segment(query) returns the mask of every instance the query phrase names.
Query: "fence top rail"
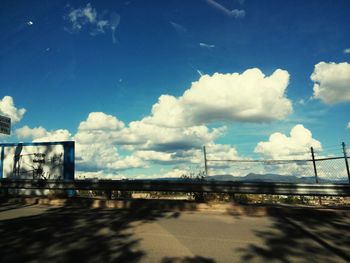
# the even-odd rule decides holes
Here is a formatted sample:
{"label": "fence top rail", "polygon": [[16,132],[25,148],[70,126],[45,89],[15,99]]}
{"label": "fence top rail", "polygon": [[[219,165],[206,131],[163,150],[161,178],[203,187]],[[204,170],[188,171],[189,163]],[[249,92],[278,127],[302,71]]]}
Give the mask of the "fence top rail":
{"label": "fence top rail", "polygon": [[[311,162],[314,160],[310,159],[283,159],[263,160],[252,160],[236,159],[238,160],[230,159],[206,159],[206,161],[211,162],[230,162],[249,163],[276,163],[283,162],[287,163],[300,162]],[[331,157],[319,158],[315,158],[315,161],[336,160],[337,159],[344,159],[344,156],[338,156],[336,157]]]}

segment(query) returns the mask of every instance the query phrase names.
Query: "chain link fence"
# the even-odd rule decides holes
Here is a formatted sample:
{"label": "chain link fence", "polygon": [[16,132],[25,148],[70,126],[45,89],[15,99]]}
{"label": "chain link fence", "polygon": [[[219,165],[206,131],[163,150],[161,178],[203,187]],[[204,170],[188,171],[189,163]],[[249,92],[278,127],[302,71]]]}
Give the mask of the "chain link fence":
{"label": "chain link fence", "polygon": [[340,183],[338,184],[350,183],[350,177],[349,168],[347,163],[350,163],[349,154],[344,143],[343,148],[338,149],[344,154],[341,156],[336,156],[333,154],[326,156],[315,156],[310,152],[310,158],[300,159],[296,160],[290,159],[284,159],[278,160],[274,159],[268,160],[254,160],[250,159],[240,160],[231,160],[215,159],[215,156],[209,155],[210,159],[208,159],[204,150],[204,158],[207,175],[214,180],[223,180],[243,182],[274,182],[297,183],[319,183],[323,184],[332,183]]}

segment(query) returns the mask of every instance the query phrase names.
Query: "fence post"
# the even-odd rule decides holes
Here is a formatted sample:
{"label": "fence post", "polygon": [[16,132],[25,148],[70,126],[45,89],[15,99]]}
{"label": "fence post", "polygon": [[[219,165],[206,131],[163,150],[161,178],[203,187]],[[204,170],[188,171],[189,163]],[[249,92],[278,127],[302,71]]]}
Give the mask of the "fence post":
{"label": "fence post", "polygon": [[313,164],[314,169],[315,179],[316,183],[319,183],[317,172],[316,163],[314,154],[314,150],[313,147],[311,147],[311,151]]}
{"label": "fence post", "polygon": [[349,184],[350,182],[350,175],[349,166],[347,154],[346,150],[346,146],[344,142],[342,142],[342,146],[345,160],[346,167],[348,178]]}
{"label": "fence post", "polygon": [[206,148],[207,147],[203,146],[204,161],[205,167],[205,175],[208,176],[208,172],[207,161],[206,152]]}
{"label": "fence post", "polygon": [[[319,182],[317,172],[316,162],[315,160],[314,151],[313,147],[311,147],[311,151],[313,164],[315,176],[315,180],[318,185]],[[318,197],[319,203],[320,207],[322,204],[322,200],[320,196]]]}

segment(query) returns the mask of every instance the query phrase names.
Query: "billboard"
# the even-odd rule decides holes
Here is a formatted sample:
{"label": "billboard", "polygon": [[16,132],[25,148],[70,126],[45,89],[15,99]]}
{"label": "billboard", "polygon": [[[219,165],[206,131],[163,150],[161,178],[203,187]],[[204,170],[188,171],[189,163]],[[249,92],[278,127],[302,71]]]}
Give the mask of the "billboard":
{"label": "billboard", "polygon": [[75,171],[74,162],[74,141],[67,141],[65,142],[49,142],[27,143],[12,143],[0,144],[1,157],[0,164],[0,178],[27,179],[43,179],[72,180],[74,179],[74,169]]}

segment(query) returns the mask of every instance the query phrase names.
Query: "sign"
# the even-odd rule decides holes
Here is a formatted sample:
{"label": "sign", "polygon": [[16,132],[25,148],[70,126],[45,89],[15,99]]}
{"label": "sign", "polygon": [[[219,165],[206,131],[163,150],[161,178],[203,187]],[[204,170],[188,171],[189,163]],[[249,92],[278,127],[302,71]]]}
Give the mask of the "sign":
{"label": "sign", "polygon": [[[74,154],[75,145],[73,141],[66,141],[62,142],[54,142],[14,143],[0,143],[0,179],[4,178],[13,179],[46,180],[65,180],[69,181],[74,180],[75,164],[75,152]],[[21,189],[17,190],[13,190],[13,194],[36,195],[47,195],[51,192],[48,189],[42,192],[35,190],[25,189]],[[74,195],[74,191],[68,190],[65,192],[70,196]]]}
{"label": "sign", "polygon": [[1,133],[5,134],[10,135],[11,127],[11,119],[7,117],[3,116],[0,115],[0,133]]}

